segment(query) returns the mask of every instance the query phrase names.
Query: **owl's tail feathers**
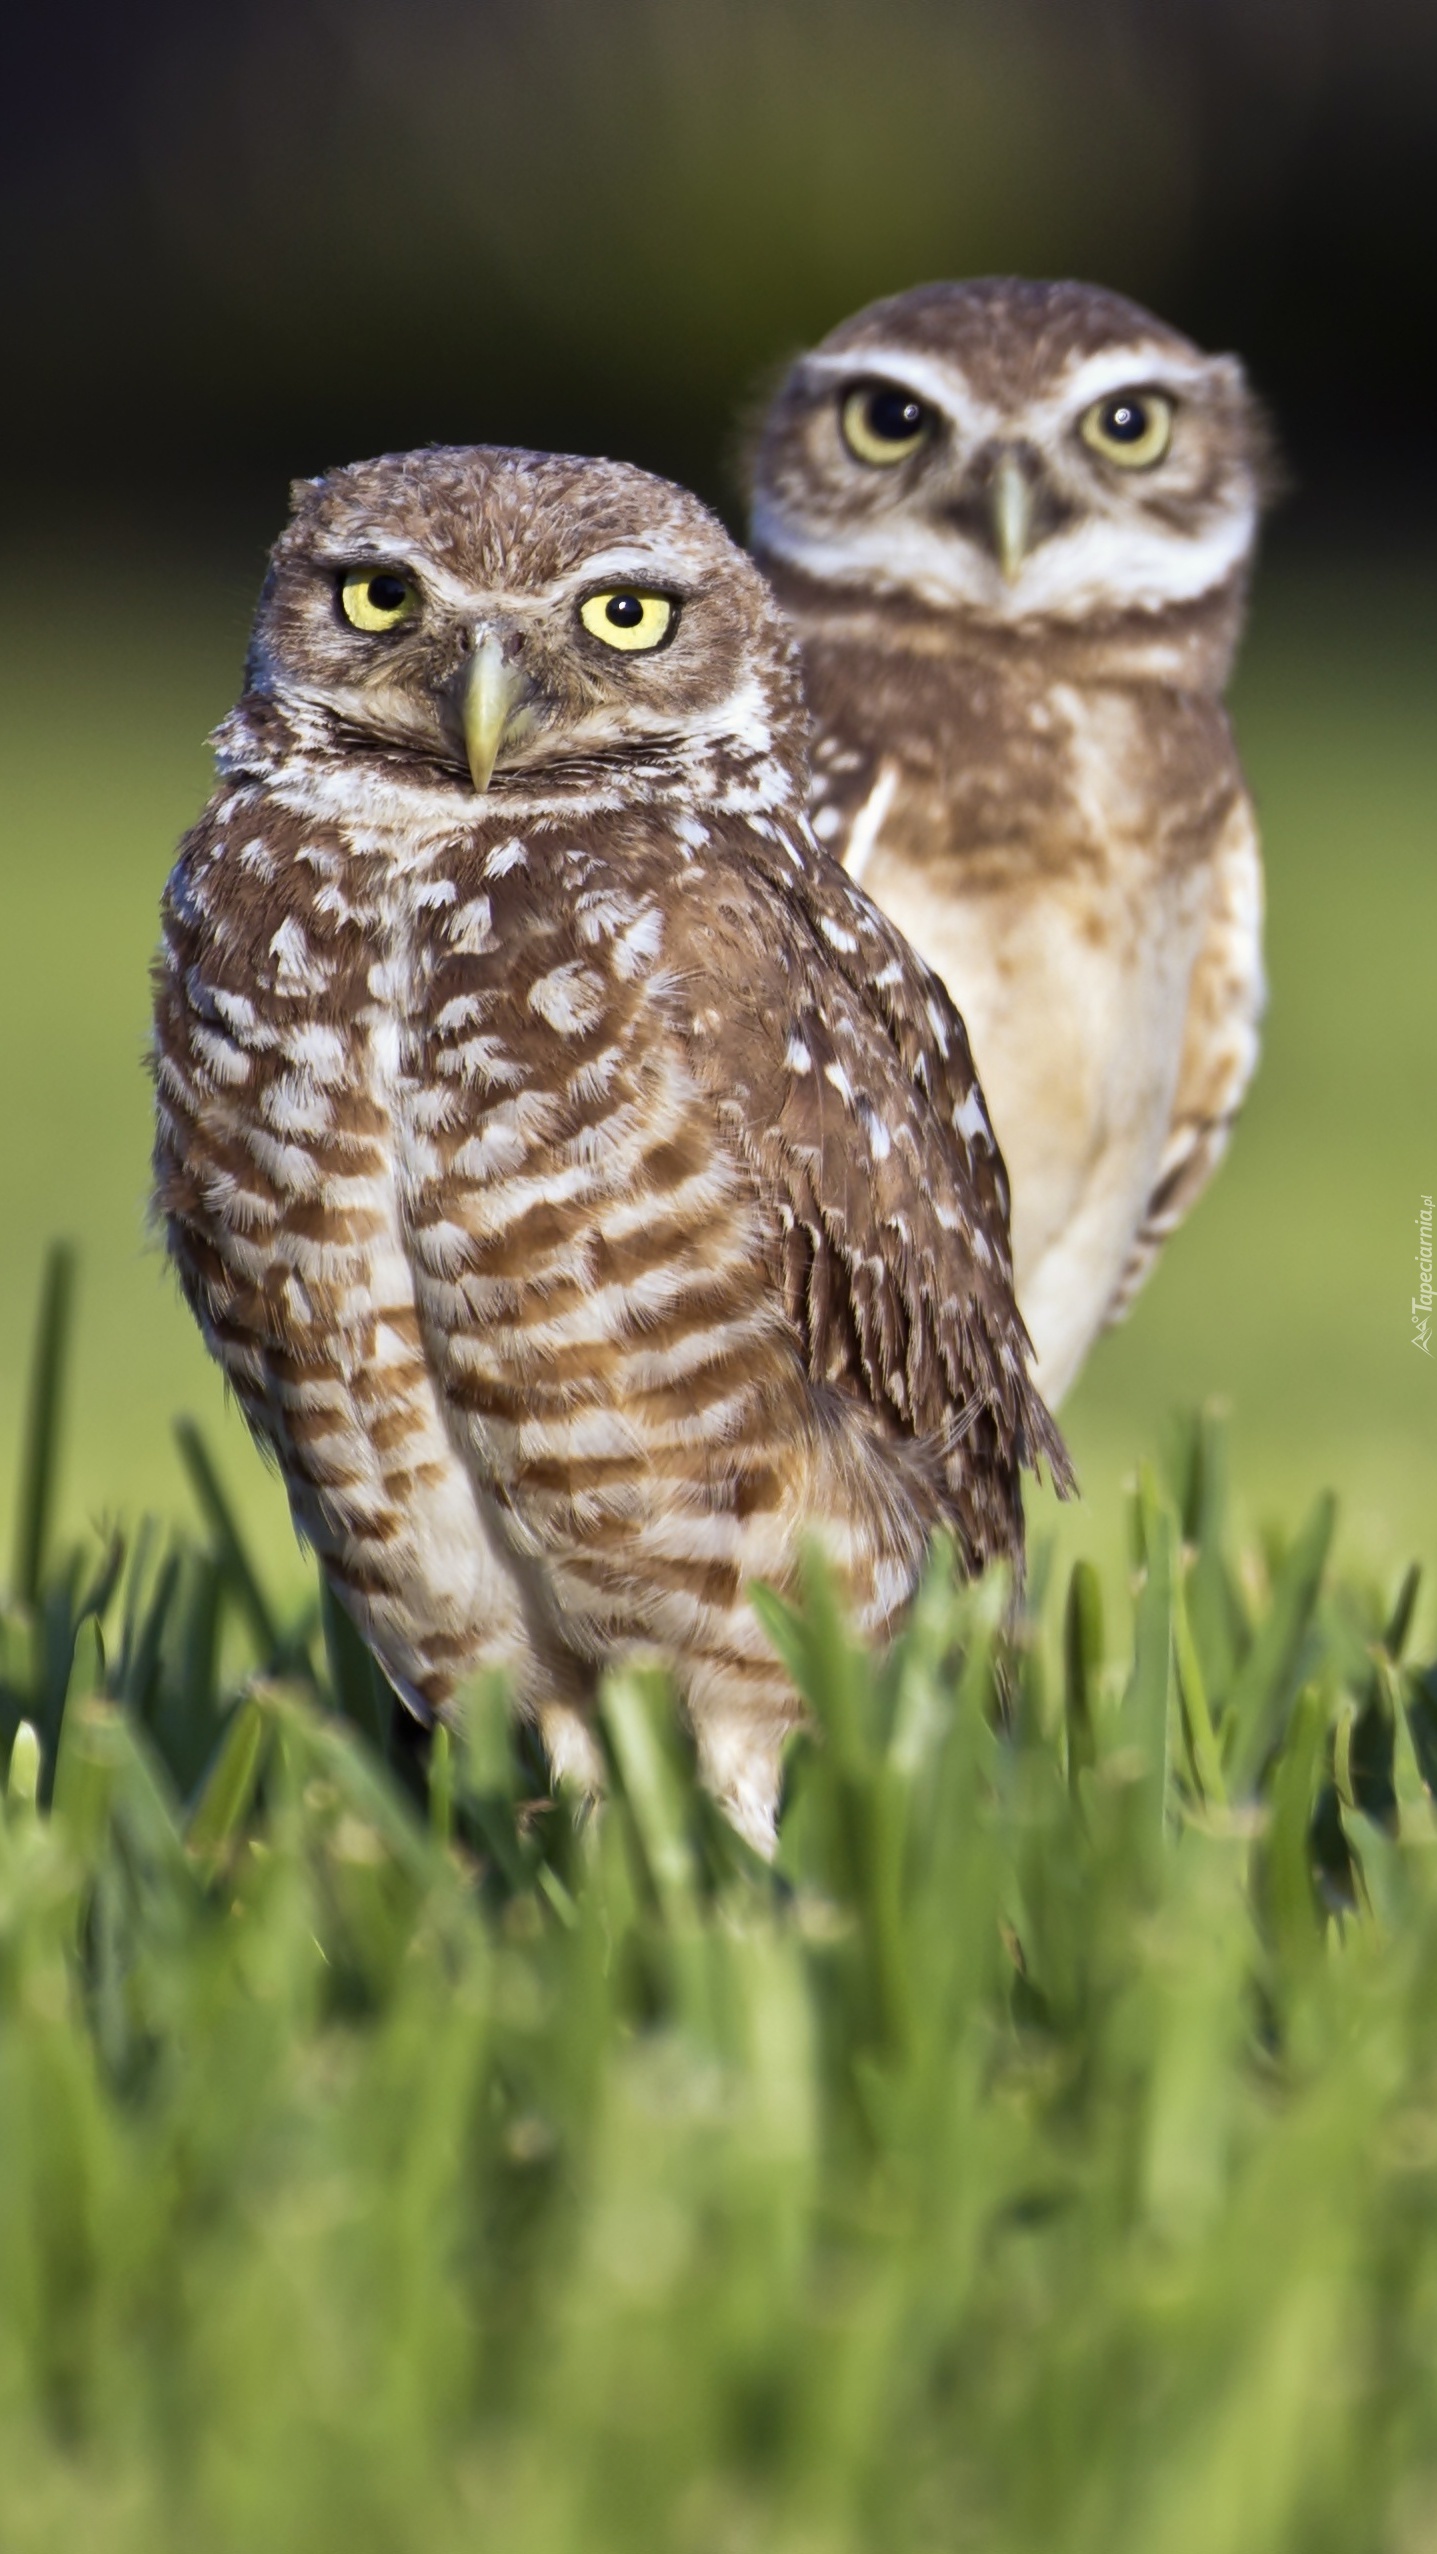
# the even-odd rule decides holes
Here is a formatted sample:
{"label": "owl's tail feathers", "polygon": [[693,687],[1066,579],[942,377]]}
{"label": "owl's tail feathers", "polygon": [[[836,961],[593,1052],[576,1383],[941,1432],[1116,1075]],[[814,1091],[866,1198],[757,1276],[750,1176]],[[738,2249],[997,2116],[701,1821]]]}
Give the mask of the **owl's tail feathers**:
{"label": "owl's tail feathers", "polygon": [[1077,1478],[1067,1446],[1050,1407],[1033,1379],[1036,1348],[1016,1303],[1011,1309],[1022,1362],[1015,1374],[1011,1340],[1000,1360],[1005,1384],[1004,1400],[1011,1403],[1010,1418],[1017,1467],[1040,1477],[1045,1464],[1056,1495],[1063,1500],[1080,1495]]}
{"label": "owl's tail feathers", "polygon": [[1076,1493],[1076,1478],[1062,1436],[1036,1389],[1025,1377],[978,1390],[952,1417],[937,1450],[943,1475],[939,1499],[942,1522],[954,1533],[966,1573],[976,1575],[995,1562],[1007,1562],[1014,1574],[1015,1590],[1021,1591],[1026,1561],[1026,1526],[1022,1490],[1023,1473],[1047,1470],[1057,1494],[1064,1499]]}
{"label": "owl's tail feathers", "polygon": [[1065,1500],[1079,1495],[1078,1479],[1064,1439],[1048,1406],[1032,1383],[1025,1382],[1023,1406],[1018,1418],[1017,1449],[1020,1465],[1040,1476],[1045,1466],[1057,1496]]}

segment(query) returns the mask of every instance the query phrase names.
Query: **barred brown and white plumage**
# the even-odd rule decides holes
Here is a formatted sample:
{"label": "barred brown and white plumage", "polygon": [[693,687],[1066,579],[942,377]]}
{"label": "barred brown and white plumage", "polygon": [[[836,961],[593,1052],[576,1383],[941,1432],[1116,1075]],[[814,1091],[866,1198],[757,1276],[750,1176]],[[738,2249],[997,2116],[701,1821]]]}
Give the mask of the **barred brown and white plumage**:
{"label": "barred brown and white plumage", "polygon": [[799,1708],[745,1598],[750,1579],[791,1587],[806,1535],[827,1545],[862,1628],[879,1638],[897,1621],[934,1528],[951,1528],[967,1567],[1021,1552],[1020,1466],[1062,1451],[1030,1383],[1010,1283],[1004,1180],[959,1020],[942,988],[807,831],[803,711],[792,645],[760,579],[693,498],[626,466],[494,450],[438,450],[362,464],[299,487],[262,596],[243,699],[217,736],[221,783],[171,876],[155,994],[156,1198],[186,1293],[258,1436],[279,1456],[296,1520],[400,1691],[423,1713],[442,1712],[475,1667],[505,1668],[561,1771],[594,1778],[587,1714],[601,1666],[640,1647],[672,1661],[707,1779],[752,1837],[771,1836],[781,1741]]}
{"label": "barred brown and white plumage", "polygon": [[1219,1161],[1256,1061],[1263,999],[1261,866],[1255,825],[1222,702],[1244,609],[1265,461],[1263,426],[1235,359],[1212,356],[1122,297],[1084,285],[995,280],[924,287],[861,311],[795,365],[763,421],[754,454],[754,547],[800,633],[815,730],[813,813],[818,833],[942,975],[965,1019],[1011,1179],[1017,1297],[1038,1352],[1037,1379],[1050,1402],[1063,1396],[1101,1327],[1119,1315]]}

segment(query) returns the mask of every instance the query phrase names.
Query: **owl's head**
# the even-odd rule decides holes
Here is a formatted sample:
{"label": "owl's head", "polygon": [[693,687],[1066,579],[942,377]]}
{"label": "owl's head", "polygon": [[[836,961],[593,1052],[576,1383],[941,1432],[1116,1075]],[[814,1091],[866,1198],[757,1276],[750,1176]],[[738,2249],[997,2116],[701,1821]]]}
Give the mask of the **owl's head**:
{"label": "owl's head", "polygon": [[387,784],[463,797],[604,792],[605,781],[623,780],[622,795],[704,786],[780,800],[803,791],[803,715],[791,641],[761,578],[710,513],[687,492],[625,464],[483,447],[435,448],[359,463],[294,486],[292,519],[272,553],[247,663],[247,692],[278,703],[300,745],[382,773]]}
{"label": "owl's head", "polygon": [[1195,600],[1241,576],[1252,549],[1267,462],[1264,423],[1236,358],[1211,356],[1125,298],[1088,285],[993,279],[928,286],[876,304],[845,322],[793,366],[760,427],[752,459],[755,550],[833,586],[895,592],[1006,624],[1161,609]]}

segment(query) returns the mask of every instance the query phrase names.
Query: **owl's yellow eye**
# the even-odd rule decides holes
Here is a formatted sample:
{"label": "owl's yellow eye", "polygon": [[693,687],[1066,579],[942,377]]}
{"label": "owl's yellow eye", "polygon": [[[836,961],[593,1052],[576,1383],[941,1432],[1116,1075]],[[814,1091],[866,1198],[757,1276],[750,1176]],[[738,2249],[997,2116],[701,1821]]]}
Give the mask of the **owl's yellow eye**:
{"label": "owl's yellow eye", "polygon": [[934,423],[934,411],[900,386],[871,382],[850,390],[843,399],[840,414],[842,433],[851,453],[858,459],[873,466],[886,467],[900,463],[930,437]]}
{"label": "owl's yellow eye", "polygon": [[1084,442],[1103,459],[1123,469],[1147,469],[1163,459],[1171,442],[1174,409],[1172,401],[1159,392],[1131,390],[1110,394],[1090,406],[1079,423]]}
{"label": "owl's yellow eye", "polygon": [[675,624],[677,608],[672,597],[625,588],[589,596],[580,606],[580,618],[584,629],[610,647],[623,652],[646,652],[657,648],[670,634]]}
{"label": "owl's yellow eye", "polygon": [[383,570],[362,569],[346,573],[340,587],[340,605],[350,626],[367,633],[388,632],[414,616],[418,608],[418,596],[412,584],[402,576]]}

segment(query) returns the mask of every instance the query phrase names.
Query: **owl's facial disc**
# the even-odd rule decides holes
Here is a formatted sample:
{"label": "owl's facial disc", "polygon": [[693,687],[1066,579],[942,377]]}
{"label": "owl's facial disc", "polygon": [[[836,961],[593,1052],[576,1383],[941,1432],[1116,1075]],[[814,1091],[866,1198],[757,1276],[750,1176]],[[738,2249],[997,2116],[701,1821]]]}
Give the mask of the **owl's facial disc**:
{"label": "owl's facial disc", "polygon": [[684,800],[703,791],[802,800],[806,733],[794,642],[761,576],[695,498],[628,465],[491,447],[440,447],[358,463],[295,487],[292,519],[273,551],[246,664],[246,693],[278,704],[297,743],[296,768],[371,810],[484,802]]}
{"label": "owl's facial disc", "polygon": [[1238,365],[1204,355],[1134,309],[1131,338],[1048,347],[1037,321],[993,334],[980,291],[967,339],[960,323],[969,303],[954,288],[951,348],[929,327],[894,324],[905,305],[880,305],[869,327],[861,316],[796,365],[772,406],[755,453],[754,538],[758,553],[789,562],[825,584],[906,593],[933,606],[1014,622],[1181,603],[1221,586],[1250,554],[1259,497],[1260,430]]}

